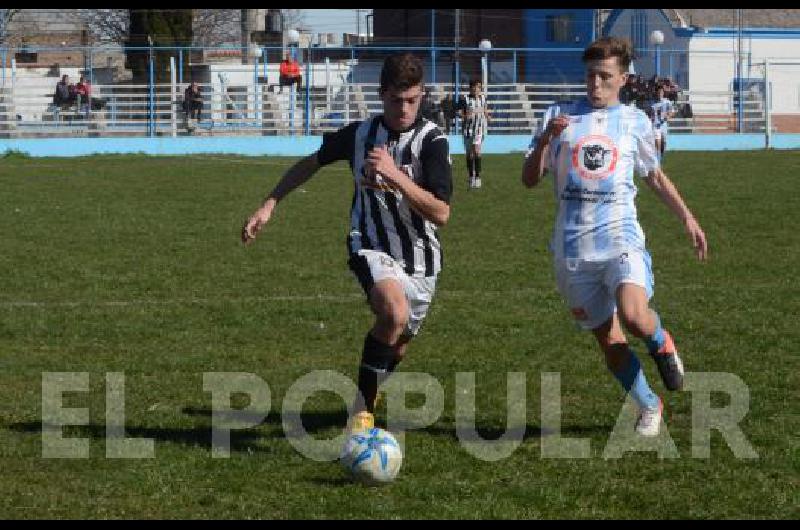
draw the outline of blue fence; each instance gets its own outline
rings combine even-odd
[[[72,157],[99,154],[137,154],[160,155],[215,154],[229,154],[249,156],[305,156],[319,148],[322,140],[321,136],[259,138],[251,137],[174,138],[59,138],[8,140],[0,139],[0,154],[7,152],[17,152],[36,157]],[[671,137],[668,146],[668,151],[699,151],[753,150],[765,148],[764,136],[755,134],[697,134]],[[504,135],[500,136],[488,136],[482,152],[488,154],[524,153],[530,143],[531,135]],[[772,139],[772,147],[776,149],[800,149],[800,134],[775,134]],[[460,155],[464,153],[460,136],[450,135],[449,140],[452,154]]]

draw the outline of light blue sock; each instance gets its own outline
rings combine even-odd
[[[653,311],[653,314],[655,318],[655,328],[653,333],[650,337],[646,337],[643,339],[650,354],[656,353],[665,343],[665,335],[664,330],[661,324],[660,318],[657,312]]]
[[[630,349],[630,363],[619,372],[612,372],[615,377],[640,407],[657,408],[659,403],[659,398],[652,390],[647,383],[645,375],[642,370],[637,355]]]

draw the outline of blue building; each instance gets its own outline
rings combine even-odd
[[[581,60],[582,53],[586,46],[598,37],[599,19],[602,15],[601,10],[591,9],[525,9],[523,13],[523,41],[521,45],[534,50],[525,54],[523,81],[539,83],[582,83],[584,79],[583,66]]]
[[[581,9],[378,9],[374,13],[374,44],[394,46],[426,46],[432,44],[447,48],[456,45],[474,49],[482,39],[489,39],[494,49],[491,59],[490,78],[493,82],[581,83],[584,79],[580,58],[583,50],[599,33],[601,19],[609,10]],[[462,82],[476,74],[481,66],[478,53],[461,53]],[[441,52],[438,57],[438,69],[452,60],[452,54]],[[514,58],[511,53],[497,50],[505,48],[532,48],[536,51],[518,52]],[[446,69],[436,76],[440,79],[450,77]],[[456,17],[459,23],[456,30]]]

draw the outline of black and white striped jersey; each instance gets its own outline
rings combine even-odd
[[[463,136],[472,138],[486,135],[488,124],[485,111],[487,106],[485,93],[477,96],[473,96],[468,93],[460,98],[459,108],[465,112],[465,116],[468,111],[472,114],[468,117],[464,118],[462,132]]]
[[[351,256],[362,249],[380,250],[387,253],[400,263],[408,275],[416,277],[436,276],[442,268],[442,251],[435,224],[425,219],[412,209],[402,193],[386,186],[379,176],[372,180],[364,175],[364,160],[373,146],[386,145],[397,166],[406,172],[416,184],[430,192],[437,198],[449,203],[452,192],[452,174],[447,137],[435,124],[421,117],[407,130],[396,133],[385,126],[381,115],[364,121],[352,123],[336,132],[325,134],[317,158],[321,166],[340,160],[348,160],[354,177],[354,193],[351,210],[351,225],[347,243]]]

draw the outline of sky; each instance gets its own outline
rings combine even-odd
[[[305,25],[309,27],[312,33],[356,33],[357,26],[356,19],[356,9],[303,9]],[[365,15],[373,11],[370,9],[360,9],[361,27],[361,32],[366,34],[366,26]]]

